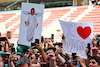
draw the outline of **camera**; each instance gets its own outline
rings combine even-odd
[[[51,34],[51,39],[54,39],[54,34]]]
[[[76,55],[75,57],[76,53],[72,53],[73,59],[73,61],[76,57]]]
[[[11,43],[12,46],[14,46],[14,43]]]
[[[34,46],[36,46],[36,43],[31,43],[31,47]]]
[[[73,59],[73,61],[76,57],[76,53],[72,53]],[[77,65],[77,61],[76,60],[74,65]]]
[[[5,54],[6,58],[9,58],[9,54]]]
[[[87,44],[88,52],[89,54],[90,52],[90,43]]]
[[[36,46],[36,43],[40,44],[39,43],[39,39],[35,39],[35,42],[33,43],[31,43],[31,47],[34,46]],[[35,47],[33,48],[31,49],[33,49],[37,48]]]
[[[9,58],[9,54],[0,54],[3,59]]]
[[[0,37],[0,41],[6,41],[7,40],[6,37]]]
[[[0,45],[0,51],[2,51],[2,45]]]
[[[53,43],[54,46],[58,45],[58,43]]]
[[[59,48],[61,45],[62,47],[62,43],[58,43]]]
[[[39,39],[35,39],[35,43],[38,43],[39,45]]]
[[[11,50],[12,53],[15,52],[15,48],[12,47]]]
[[[35,39],[35,42],[30,44],[32,45],[30,46],[36,46],[36,43],[40,44],[39,43],[39,39]]]

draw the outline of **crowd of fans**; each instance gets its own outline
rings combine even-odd
[[[100,67],[100,41],[99,43],[100,36],[98,35],[94,37],[92,43],[93,43],[93,47],[91,46],[89,51],[88,47],[86,48],[87,58],[88,59],[81,58],[80,56],[67,54],[68,53],[63,53],[63,43],[59,42],[61,43],[52,43],[54,42],[52,36],[49,40],[49,38],[45,38],[45,40],[42,36],[41,38],[41,42],[39,43],[36,42],[32,43],[31,47],[23,46],[18,44],[17,48],[14,49],[14,48],[9,41],[10,40],[6,37],[0,37],[0,45],[1,43],[0,48],[0,67]],[[64,40],[64,36],[63,35],[62,40]],[[73,54],[75,54],[74,52]],[[18,50],[15,50],[16,49]]]

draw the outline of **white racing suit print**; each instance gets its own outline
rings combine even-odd
[[[26,36],[26,40],[31,41],[32,41],[34,36],[35,30],[37,24],[36,15],[35,14],[33,15],[28,15],[28,20],[26,22],[25,26],[27,26],[27,29],[26,34],[27,32]]]

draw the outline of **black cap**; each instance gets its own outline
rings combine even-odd
[[[23,52],[29,52],[28,49],[23,49]]]
[[[47,49],[47,51],[51,49],[52,49],[55,53],[56,49],[57,48],[51,47]]]

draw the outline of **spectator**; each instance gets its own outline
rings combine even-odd
[[[98,57],[100,57],[100,49],[98,52]]]
[[[16,67],[30,67],[30,62],[28,58],[26,58],[22,57],[22,58],[18,60],[16,65],[18,66]]]
[[[38,58],[37,54],[32,54],[31,57],[31,63],[33,64],[37,64]]]
[[[51,62],[49,61],[56,60],[55,53],[56,48],[50,47],[52,48],[48,48],[47,51],[47,62],[50,66],[51,64]],[[54,65],[54,67],[56,67],[56,61],[52,62]]]
[[[24,55],[23,53],[23,57],[24,57],[28,58],[29,54],[29,53],[28,49],[23,49]]]
[[[11,31],[7,31],[6,37],[9,39],[11,39]]]
[[[92,56],[90,59],[89,67],[100,67],[100,58],[97,56]]]

